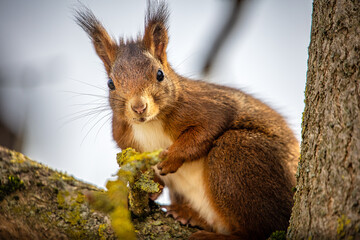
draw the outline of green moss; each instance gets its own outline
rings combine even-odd
[[[284,231],[275,231],[275,233],[274,231],[268,239],[269,240],[286,240],[286,232]]]
[[[2,184],[1,179],[0,182],[0,201],[2,201],[6,196],[19,190],[21,190],[25,188],[24,182],[22,180],[21,181],[19,177],[10,175],[8,178],[6,183]]]

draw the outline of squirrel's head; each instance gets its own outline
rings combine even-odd
[[[176,77],[167,61],[166,50],[168,42],[167,24],[168,12],[166,4],[162,1],[152,6],[149,0],[147,14],[145,20],[145,28],[144,35],[136,40],[127,40],[122,39],[118,42],[111,38],[105,29],[90,10],[86,8],[82,11],[77,11],[76,19],[78,23],[88,34],[93,44],[97,54],[103,62],[108,76],[109,97],[114,116],[112,117],[124,119],[129,123],[140,123],[150,121],[157,118],[160,115],[166,113],[176,99]]]

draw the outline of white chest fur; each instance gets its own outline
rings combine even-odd
[[[164,132],[162,125],[160,121],[151,121],[151,122],[140,124],[134,124],[132,125],[134,140],[140,145],[142,149],[141,150],[145,152],[149,151],[153,151],[161,149],[165,149],[169,147],[172,143],[172,141],[168,135]]]
[[[170,191],[173,191],[184,197],[184,198],[190,205],[193,210],[197,211],[202,218],[206,220],[206,222],[216,230],[216,232],[227,234],[229,233],[227,229],[223,226],[221,221],[216,221],[219,219],[213,207],[210,203],[210,201],[205,189],[204,168],[204,159],[198,159],[198,160],[189,162],[185,162],[175,173],[166,175],[160,178],[164,181],[166,186],[168,186]]]
[[[176,173],[166,175],[161,177],[167,187],[172,191],[176,192],[183,197],[190,205],[193,209],[199,213],[201,217],[205,219],[209,225],[211,225],[219,232],[227,232],[223,227],[218,225],[216,213],[210,203],[208,196],[206,195],[203,172],[203,158],[195,161],[185,163],[180,167]],[[132,125],[134,139],[141,147],[143,151],[152,151],[160,149],[166,149],[172,144],[172,140],[170,138],[164,131],[160,121],[152,121],[152,122],[141,124],[136,124]],[[155,166],[155,171],[158,171]]]

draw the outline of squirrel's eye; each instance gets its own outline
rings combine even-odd
[[[162,70],[159,69],[157,73],[157,80],[160,81],[158,82],[163,81],[164,77],[164,72],[163,74]]]
[[[108,86],[110,90],[115,90],[115,86],[113,81],[110,77],[107,83]]]

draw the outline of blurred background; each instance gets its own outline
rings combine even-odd
[[[96,55],[91,43],[86,34],[74,21],[74,9],[80,6],[79,1],[35,0],[0,0],[0,144],[22,152],[35,160],[101,187],[117,170],[116,153],[120,151],[112,139],[111,130],[111,113],[108,108],[107,99],[107,77],[101,61]],[[206,77],[208,81],[239,88],[264,101],[277,110],[285,117],[299,140],[300,138],[307,65],[307,50],[310,39],[312,0],[249,0],[242,3],[236,18],[232,18],[232,27],[225,39],[221,38],[221,46]],[[170,40],[168,48],[168,59],[177,72],[188,77],[204,78],[203,69],[208,56],[234,10],[236,3],[229,0],[171,0],[168,5],[171,11],[170,22]],[[116,37],[123,36],[134,37],[143,32],[146,1],[126,1],[122,0],[90,1],[80,1],[90,8],[101,21],[110,34]]]

